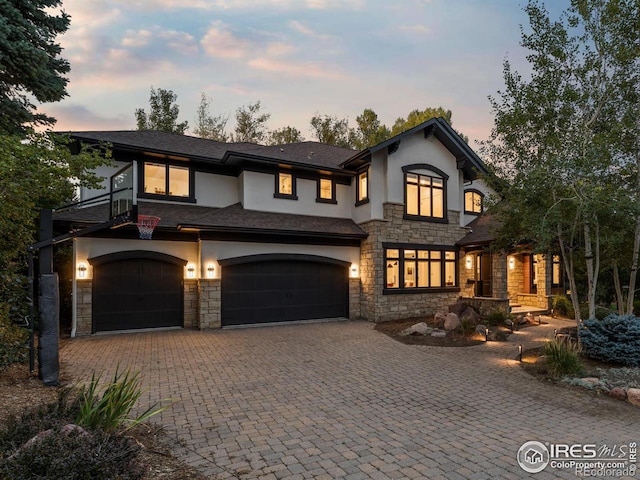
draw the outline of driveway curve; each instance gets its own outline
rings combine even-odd
[[[148,332],[80,338],[65,342],[61,350],[63,377],[76,381],[89,379],[94,370],[111,376],[118,364],[142,371],[149,403],[168,397],[177,400],[173,407],[156,418],[178,442],[177,453],[212,479],[242,478],[279,479],[494,479],[532,478],[516,462],[517,451],[524,442],[536,440],[545,444],[594,444],[607,447],[627,445],[640,439],[640,410],[626,403],[539,381],[524,372],[515,361],[518,343],[528,346],[541,342],[551,333],[557,322],[516,332],[506,344],[493,342],[463,349],[403,345],[374,330],[372,323],[345,321],[202,332],[185,330]],[[575,478],[575,470],[546,467],[535,479]]]

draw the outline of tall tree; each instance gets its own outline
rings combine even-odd
[[[640,180],[640,164],[636,163],[632,153],[621,144],[620,129],[636,131],[631,124],[620,121],[638,114],[638,97],[634,90],[638,81],[638,28],[638,2],[634,0],[573,0],[570,8],[557,20],[552,20],[544,7],[532,0],[525,7],[532,32],[523,32],[521,44],[531,52],[527,57],[532,69],[531,78],[525,79],[512,69],[508,60],[504,65],[505,90],[490,98],[495,115],[495,123],[490,141],[484,150],[501,177],[509,181],[502,193],[505,199],[499,212],[505,223],[500,234],[511,244],[526,239],[535,241],[541,251],[547,252],[554,248],[560,249],[569,280],[572,303],[579,319],[579,295],[575,275],[578,261],[583,261],[587,277],[586,291],[582,292],[588,300],[590,317],[595,316],[595,300],[603,249],[607,246],[607,228],[614,228],[610,219],[622,202],[632,207],[636,221],[635,240],[640,245],[640,202],[634,182]],[[636,83],[630,88],[629,75]]]
[[[151,86],[150,91],[150,111],[148,115],[143,108],[136,109],[135,114],[138,130],[157,130],[169,133],[184,134],[188,127],[188,121],[178,123],[179,107],[176,103],[177,95],[171,90],[166,90],[161,88],[155,89]]]
[[[203,91],[201,94],[201,101],[198,108],[193,133],[202,138],[223,142],[227,142],[228,136],[225,131],[229,116],[219,115],[213,117],[210,112],[211,100]]]
[[[367,108],[356,118],[357,128],[350,130],[350,143],[353,148],[360,150],[373,146],[386,140],[391,137],[391,132],[388,127],[380,122],[377,114],[371,109]]]
[[[15,0],[6,0],[1,3],[0,14],[0,133],[23,135],[32,127],[40,125],[54,125],[55,119],[44,114],[35,112],[34,100],[41,103],[56,102],[67,96],[66,87],[68,80],[63,76],[70,71],[69,62],[59,57],[63,49],[55,41],[57,36],[67,31],[71,19],[64,11],[58,15],[52,15],[52,9],[60,6],[62,2],[58,0],[34,0],[27,2]]]
[[[236,110],[236,124],[232,140],[234,142],[242,142],[259,143],[266,139],[267,133],[267,123],[271,115],[267,113],[260,113],[261,107],[260,100],[245,106],[241,107]]]
[[[347,117],[339,120],[336,116],[322,115],[317,114],[312,117],[310,122],[312,129],[312,133],[318,142],[348,148],[352,148],[349,136],[350,131]]]
[[[287,126],[271,131],[268,135],[267,145],[279,145],[296,143],[304,141],[304,139],[301,133],[296,127]]]
[[[391,130],[391,135],[394,136],[433,118],[442,117],[451,125],[451,120],[452,114],[451,110],[446,110],[441,107],[434,108],[428,107],[423,110],[415,109],[408,114],[406,118],[401,117],[397,118]]]

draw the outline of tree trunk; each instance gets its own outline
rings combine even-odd
[[[588,297],[588,304],[589,318],[595,318],[595,299],[599,269],[599,230],[597,220],[595,223],[595,234],[592,234],[592,230],[589,222],[585,222],[583,229],[584,233],[586,269],[588,285],[587,293]],[[595,247],[594,249],[592,235],[594,235],[595,241]]]
[[[615,260],[612,265],[613,273],[613,277],[616,299],[617,308],[619,316],[625,314],[625,304],[624,297],[619,276],[619,271],[618,266]]]
[[[574,309],[574,317],[578,326],[580,318],[580,308],[575,277],[575,270],[572,249],[566,247],[564,240],[564,236],[562,232],[562,228],[560,224],[557,225],[558,231],[558,239],[561,251],[561,256],[569,283],[570,298]],[[571,238],[571,242],[573,242],[573,238]]]

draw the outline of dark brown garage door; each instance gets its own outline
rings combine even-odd
[[[221,299],[222,321],[223,326],[327,318],[348,317],[348,270],[346,265],[299,260],[270,260],[229,265],[223,266]]]
[[[94,265],[93,294],[93,332],[180,326],[183,326],[183,269],[180,265],[156,259],[144,258],[129,258]]]

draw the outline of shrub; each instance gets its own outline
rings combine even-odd
[[[0,477],[21,480],[37,478],[43,480],[76,480],[86,479],[105,480],[109,479],[134,480],[143,478],[144,469],[136,461],[139,448],[132,439],[99,431],[86,435],[74,432],[65,435],[55,430],[53,433],[32,445],[20,450],[12,457],[0,463]]]
[[[100,376],[93,374],[90,383],[81,389],[79,395],[79,412],[75,420],[76,424],[92,429],[101,429],[107,431],[114,431],[120,429],[123,425],[128,424],[124,429],[125,431],[161,412],[169,406],[159,407],[157,403],[151,406],[136,418],[129,418],[129,414],[143,393],[140,387],[139,372],[132,373],[128,368],[123,374],[117,369],[111,382],[107,385],[102,394],[99,393]]]
[[[576,344],[570,341],[564,341],[560,339],[554,338],[544,345],[542,352],[546,359],[546,366],[550,376],[554,378],[559,378],[566,375],[579,375],[585,370],[579,356],[580,350]]]
[[[510,315],[501,309],[495,309],[490,312],[485,316],[484,321],[487,324],[492,326],[505,325],[506,321],[510,319]]]
[[[552,307],[554,315],[560,315],[564,317],[571,317],[573,313],[572,303],[566,296],[562,295],[555,295],[552,300]]]
[[[13,363],[23,363],[27,361],[28,357],[28,333],[25,329],[13,324],[9,318],[9,309],[7,304],[0,304],[0,371]]]
[[[595,310],[595,318],[598,320],[602,320],[613,313],[610,309],[602,306],[596,305]],[[586,319],[590,317],[589,314],[589,309],[587,304],[581,304],[580,309],[580,314],[582,319]]]
[[[579,330],[579,336],[586,354],[591,357],[606,362],[636,367],[640,366],[640,319],[633,315],[622,315],[612,314],[601,320],[591,319],[585,320]]]
[[[463,318],[460,320],[460,324],[458,327],[458,331],[464,335],[468,336],[474,333],[475,331],[475,324],[471,319],[467,318]]]

